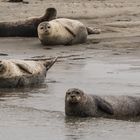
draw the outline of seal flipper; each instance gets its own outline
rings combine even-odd
[[[101,30],[97,28],[86,27],[88,34],[88,35],[93,34],[100,34],[101,32]]]
[[[27,65],[23,63],[24,64],[20,63],[15,63],[19,68],[20,69],[26,73],[31,74],[32,74],[32,73],[29,67],[27,67]]]
[[[50,61],[45,61],[44,63],[45,68],[46,66],[46,71],[48,71],[57,60],[57,57],[55,58],[54,59]]]
[[[56,19],[57,14],[57,10],[54,8],[47,8],[45,13],[43,17],[42,16],[43,21],[49,21],[55,19]]]
[[[73,29],[68,28],[70,27],[64,26],[65,28],[73,37],[74,39],[76,36],[76,34],[71,30]]]
[[[108,114],[113,115],[114,113],[112,106],[107,102],[99,97],[96,98],[98,108],[102,111]]]

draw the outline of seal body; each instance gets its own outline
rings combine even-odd
[[[40,84],[44,82],[46,75],[46,74],[48,70],[55,62],[55,60],[45,61],[34,61],[16,60],[1,60],[0,63],[0,88],[9,88],[22,87],[34,85]]]
[[[123,96],[104,96],[88,95],[86,94],[82,91],[78,89],[70,89],[66,92],[65,103],[65,112],[67,116],[71,116],[88,117],[102,117],[124,119],[132,118],[140,116],[140,97]],[[80,95],[80,99],[79,97]]]
[[[49,21],[56,18],[56,16],[57,12],[55,8],[50,8],[46,9],[45,13],[42,17],[36,18],[31,18],[26,20],[11,22],[0,22],[0,37],[18,37],[16,36],[21,37],[35,37],[39,36],[37,34],[37,28],[40,23],[44,21]]]
[[[86,27],[80,22],[79,21],[65,18],[57,18],[59,19],[55,19],[48,22],[43,22],[39,24],[38,29],[38,35],[39,39],[43,45],[70,45],[80,43],[86,42],[88,33]]]

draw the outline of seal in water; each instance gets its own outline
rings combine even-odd
[[[65,114],[68,116],[90,117],[103,117],[121,119],[133,118],[139,116],[140,116],[140,97],[135,97],[127,96],[121,95],[123,96],[101,96],[91,95],[85,94],[82,90],[74,88],[71,89],[70,89],[66,92],[65,101]]]
[[[93,29],[89,27],[85,27],[84,24],[79,21],[65,18],[60,18],[52,20],[48,22],[46,22],[46,21],[39,24],[38,29],[38,35],[39,39],[43,45],[70,45],[74,44],[83,43],[87,40],[87,35],[90,34],[96,34],[100,33],[100,31],[95,29]]]
[[[44,16],[43,16],[39,18],[31,18],[27,20],[20,21],[14,22],[0,22],[0,37],[18,37],[16,36],[21,37],[37,37],[37,28],[40,23],[44,21],[49,21],[56,18],[56,16],[57,12],[55,8],[48,8],[45,13]]]
[[[40,84],[44,82],[46,75],[47,72],[56,61],[56,59],[49,60],[43,61],[34,61],[20,60],[16,60],[12,59],[10,60],[1,60],[0,63],[0,88],[10,88],[23,87]]]

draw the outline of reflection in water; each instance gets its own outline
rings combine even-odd
[[[65,121],[66,135],[66,139],[68,140],[72,139],[73,140],[83,139],[86,137],[83,137],[89,133],[88,129],[89,127],[89,122],[91,118],[86,118],[70,117],[65,117]]]

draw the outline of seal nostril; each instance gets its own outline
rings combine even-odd
[[[72,98],[76,97],[74,96],[76,95],[71,95]]]

